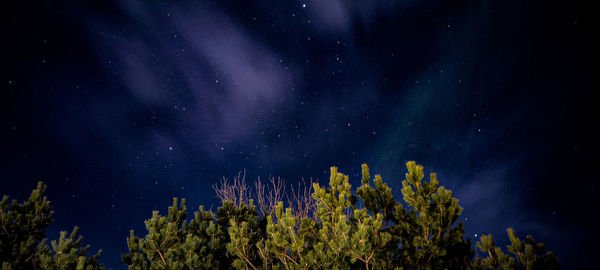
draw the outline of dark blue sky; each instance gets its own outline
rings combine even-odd
[[[250,179],[275,175],[294,183],[303,178],[325,179],[332,164],[353,176],[358,175],[361,163],[368,163],[373,173],[381,173],[399,198],[406,160],[413,160],[438,173],[441,184],[452,190],[465,210],[462,218],[469,238],[492,232],[500,245],[508,241],[504,230],[512,225],[520,237],[530,233],[559,255],[565,268],[591,264],[591,243],[598,240],[598,220],[589,213],[599,213],[598,182],[593,180],[596,145],[593,86],[598,75],[597,42],[592,42],[591,12],[579,3],[561,4],[545,1],[329,1],[274,1],[158,2],[134,1],[74,3],[20,3],[3,9],[1,125],[2,169],[2,193],[24,200],[39,179],[45,182],[56,213],[48,234],[52,238],[76,225],[93,250],[103,249],[103,263],[120,270],[119,256],[126,251],[125,238],[131,229],[144,236],[144,222],[155,208],[164,213],[173,196],[187,198],[189,210],[199,205],[219,206],[210,186],[223,176],[230,177],[245,169]]]

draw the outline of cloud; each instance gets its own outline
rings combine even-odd
[[[322,29],[326,29],[332,31],[345,31],[349,30],[349,27],[352,20],[353,10],[351,6],[343,4],[341,0],[333,0],[329,1],[314,1],[309,4],[308,8],[312,17],[316,24],[314,25]]]
[[[330,0],[328,1],[312,1],[306,4],[306,8],[311,19],[311,23],[314,29],[318,31],[345,33],[352,31],[354,26],[358,23],[367,25],[374,21],[379,16],[383,15],[392,10],[397,11],[396,7],[403,1],[353,1],[351,2],[339,0]]]
[[[191,50],[195,53],[192,57],[198,60],[199,64],[210,66],[214,72],[214,82],[210,81],[198,82],[198,75],[192,70],[184,71],[186,80],[197,101],[197,108],[209,108],[210,111],[200,109],[199,114],[214,116],[217,133],[222,136],[236,138],[249,132],[254,126],[254,121],[260,112],[283,102],[291,88],[292,82],[291,76],[284,72],[279,61],[280,57],[227,20],[225,15],[214,10],[209,12],[199,7],[195,9],[177,10],[172,17],[175,26]],[[213,74],[206,74],[209,78]]]
[[[184,7],[167,5],[151,5],[135,1],[121,3],[126,22],[125,29],[115,29],[108,20],[100,19],[103,35],[98,41],[109,48],[109,52],[98,57],[114,59],[121,68],[116,77],[140,103],[156,108],[176,107],[186,112],[179,115],[180,122],[186,122],[185,129],[193,129],[191,133],[201,133],[205,139],[214,143],[225,140],[236,140],[256,131],[255,121],[265,109],[281,104],[285,100],[293,82],[290,74],[284,72],[279,61],[280,57],[231,21],[217,7],[198,4],[191,4]]]

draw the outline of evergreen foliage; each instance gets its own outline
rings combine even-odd
[[[506,254],[499,248],[495,246],[492,235],[482,235],[479,242],[476,245],[479,250],[488,256],[484,258],[478,258],[474,264],[475,267],[487,269],[549,269],[559,269],[559,263],[558,259],[552,252],[546,251],[544,243],[537,243],[530,234],[527,237],[527,243],[523,243],[520,239],[515,236],[513,228],[508,228],[507,231],[511,245],[507,246],[508,250],[513,256]]]
[[[288,203],[290,207],[284,208],[284,203],[280,201],[271,205],[256,207],[243,180],[234,182],[242,185],[223,185],[217,192],[223,200],[223,204],[214,215],[202,209],[194,213],[195,218],[186,226],[184,200],[178,210],[176,198],[167,217],[160,216],[156,211],[146,223],[148,234],[144,239],[134,236],[133,231],[128,239],[129,253],[123,256],[123,261],[131,269],[354,269],[558,269],[558,258],[545,250],[544,244],[535,242],[531,236],[527,236],[527,244],[516,238],[512,229],[507,229],[511,243],[506,254],[492,242],[492,236],[484,235],[475,245],[478,250],[473,250],[470,238],[465,240],[463,223],[456,223],[462,210],[452,192],[439,185],[436,174],[431,174],[426,181],[422,166],[411,161],[406,164],[408,171],[402,183],[402,202],[397,202],[390,187],[384,183],[380,175],[371,178],[368,166],[363,164],[361,185],[354,194],[348,180],[348,176],[338,172],[337,167],[332,167],[328,188],[313,183],[311,196],[294,200],[312,207],[296,209],[293,200]],[[259,201],[264,202],[264,194],[255,194]],[[283,198],[278,193],[269,198]]]
[[[178,208],[177,199],[174,199],[166,217],[160,215],[155,210],[151,219],[145,222],[149,234],[143,239],[136,237],[132,229],[127,241],[130,253],[123,256],[123,262],[131,267],[129,269],[212,269],[217,268],[227,260],[225,253],[226,234],[221,227],[214,222],[214,215],[201,207],[194,213],[194,217],[190,222],[185,221],[187,213],[184,198]]]
[[[408,170],[402,183],[402,201],[397,201],[390,188],[379,175],[371,176],[367,165],[363,163],[361,185],[354,194],[348,178],[332,166],[328,187],[322,187],[317,183],[304,189],[304,193],[294,192],[285,206],[281,199],[286,195],[282,183],[272,178],[270,188],[257,183],[255,195],[240,176],[230,185],[225,179],[220,187],[214,186],[223,203],[214,214],[201,206],[188,221],[185,200],[175,198],[165,217],[155,210],[151,218],[145,221],[147,233],[143,238],[136,236],[133,229],[127,239],[128,253],[122,256],[122,262],[132,269],[391,269],[558,269],[558,258],[530,236],[524,241],[520,240],[511,227],[507,231],[511,245],[507,246],[508,254],[496,246],[491,235],[484,235],[473,245],[470,239],[465,239],[463,223],[457,223],[462,210],[452,192],[439,185],[436,174],[432,173],[426,180],[422,167],[411,161],[406,164]],[[2,270],[15,269],[105,269],[98,261],[101,251],[91,257],[87,255],[88,246],[83,247],[76,226],[71,233],[61,232],[58,240],[47,242],[45,229],[52,220],[50,202],[42,195],[47,187],[40,182],[27,201],[19,203],[14,199],[10,204],[6,195],[0,202],[0,259]]]
[[[8,202],[9,197],[5,195],[0,202],[0,221],[2,228],[0,232],[0,261],[2,270],[17,269],[74,269],[81,270],[104,269],[102,265],[98,263],[101,251],[91,257],[87,255],[88,246],[82,246],[82,236],[76,237],[78,229],[76,226],[67,237],[67,232],[62,231],[58,240],[51,241],[48,247],[45,229],[52,221],[53,212],[47,199],[43,194],[47,187],[39,182],[37,188],[33,190],[28,201],[20,203],[16,200]]]

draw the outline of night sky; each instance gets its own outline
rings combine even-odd
[[[465,209],[461,218],[470,239],[491,232],[502,247],[509,242],[504,229],[513,227],[521,238],[530,233],[558,255],[564,268],[590,266],[597,251],[600,206],[597,173],[597,100],[590,97],[598,78],[598,31],[592,28],[592,9],[576,2],[564,3],[542,1],[261,1],[114,1],[91,1],[13,2],[2,10],[0,125],[1,173],[0,193],[23,200],[40,180],[48,184],[47,194],[55,211],[55,222],[47,229],[51,240],[76,225],[93,251],[103,249],[102,262],[109,267],[123,269],[119,262],[130,228],[144,236],[144,222],[155,208],[164,213],[174,197],[186,197],[191,211],[201,204],[214,209],[220,205],[210,187],[223,176],[230,177],[245,169],[249,180],[271,175],[284,177],[289,184],[311,178],[326,184],[330,165],[349,175],[355,188],[360,184],[360,163],[369,163],[372,173],[380,173],[399,199],[406,160],[416,160],[429,172],[438,172],[441,184],[452,190]]]

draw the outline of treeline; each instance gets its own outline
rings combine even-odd
[[[322,187],[317,183],[302,183],[288,191],[280,178],[272,178],[265,184],[259,180],[252,186],[246,184],[244,175],[239,175],[231,181],[224,179],[213,187],[223,205],[214,213],[200,206],[189,220],[184,198],[180,202],[175,198],[166,216],[154,211],[151,218],[145,221],[147,232],[143,237],[136,236],[133,230],[127,238],[128,252],[122,256],[122,263],[133,269],[558,269],[558,258],[529,236],[524,240],[519,239],[511,228],[507,230],[510,243],[506,253],[494,243],[491,235],[484,235],[473,245],[470,239],[465,239],[463,224],[457,222],[462,210],[452,192],[439,185],[436,175],[432,173],[426,182],[422,166],[408,161],[406,177],[402,182],[402,202],[397,201],[379,174],[371,177],[367,165],[363,164],[361,186],[353,192],[347,176],[338,172],[336,167],[331,168],[329,187]],[[5,194],[1,202],[0,261],[3,269],[105,269],[99,262],[100,253],[89,255],[77,235],[77,227],[69,234],[61,232],[59,239],[48,242],[45,232],[46,226],[52,222],[52,211],[44,193],[46,186],[40,182],[27,201],[20,203],[14,199],[10,204]]]

